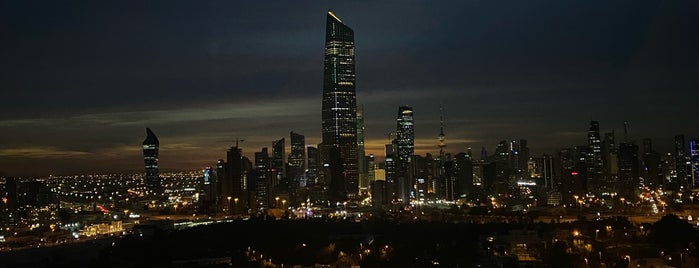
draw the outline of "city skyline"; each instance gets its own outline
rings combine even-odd
[[[153,13],[159,6],[107,5],[116,8],[133,8],[139,16],[131,17],[113,13],[108,8],[85,5],[60,6],[55,13],[49,4],[32,8],[13,2],[5,12],[11,29],[3,39],[15,41],[2,45],[4,51],[15,51],[3,65],[1,103],[6,112],[1,117],[0,171],[9,176],[64,174],[83,172],[142,171],[141,139],[144,128],[152,128],[161,139],[160,169],[212,167],[239,138],[244,155],[249,155],[294,131],[305,136],[307,145],[320,143],[320,102],[322,87],[322,16],[331,8],[357,31],[357,104],[365,106],[366,151],[382,157],[385,144],[390,142],[387,135],[395,128],[395,109],[406,104],[415,109],[415,154],[439,152],[440,106],[443,102],[447,153],[465,152],[466,147],[494,149],[499,140],[528,139],[533,155],[551,154],[557,148],[587,144],[588,122],[599,121],[599,132],[621,131],[624,122],[629,122],[629,136],[634,140],[650,137],[658,151],[670,152],[674,134],[684,134],[689,141],[697,134],[689,109],[697,95],[697,52],[693,49],[699,40],[690,30],[699,23],[683,3],[639,3],[629,10],[624,4],[596,3],[566,6],[516,3],[502,8],[490,3],[467,2],[458,6],[413,3],[393,11],[393,4],[321,5],[304,8],[282,4],[270,7],[242,4],[191,6],[179,3]],[[187,23],[167,24],[191,9]],[[93,24],[72,19],[78,14]]]

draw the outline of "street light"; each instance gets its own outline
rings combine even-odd
[[[279,201],[280,197],[278,196],[276,196],[275,199],[275,204],[278,209],[279,207]]]
[[[228,203],[227,205],[227,209],[230,214],[230,202],[232,198],[231,196],[227,196]]]
[[[234,208],[234,212],[237,212],[237,203],[239,199],[240,198],[235,197],[237,198],[234,198],[234,205],[235,203]]]

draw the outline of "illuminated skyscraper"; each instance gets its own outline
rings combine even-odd
[[[411,192],[413,183],[411,174],[412,158],[414,154],[414,136],[413,109],[409,106],[401,106],[398,111],[397,120],[397,127],[395,144],[396,154],[396,172],[399,188],[399,198],[404,202],[409,202]]]
[[[690,149],[689,153],[691,168],[691,175],[693,186],[694,188],[699,187],[699,140],[697,139],[692,139],[689,144]]]
[[[158,162],[159,150],[159,140],[150,128],[146,128],[147,136],[143,143],[143,152],[145,164],[146,171],[145,178],[145,184],[149,192],[160,193],[162,189],[161,184],[161,180],[159,176]]]
[[[338,158],[329,156],[330,147],[338,147],[340,155],[339,159],[342,165],[345,188],[350,196],[356,196],[358,189],[358,155],[357,132],[357,115],[355,77],[355,58],[354,33],[352,29],[348,27],[332,12],[328,11],[327,15],[324,66],[324,75],[322,109],[322,146],[324,162],[333,165],[329,160]]]

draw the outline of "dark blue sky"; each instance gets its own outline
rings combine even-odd
[[[668,151],[674,135],[699,136],[696,115],[699,87],[699,1],[437,1],[249,1],[11,1],[0,3],[0,89],[0,171],[10,176],[130,171],[142,171],[141,143],[149,126],[161,140],[161,165],[164,170],[201,168],[223,157],[236,138],[245,139],[244,151],[249,154],[294,131],[306,135],[308,144],[319,143],[325,14],[330,8],[356,33],[357,101],[365,107],[368,152],[382,156],[382,144],[388,142],[387,134],[394,129],[398,105],[414,106],[418,153],[436,152],[440,102],[444,108],[448,151],[454,153],[484,146],[492,151],[499,140],[527,139],[534,154],[552,153],[557,148],[585,144],[589,120],[599,120],[602,131],[622,131],[623,122],[628,121],[631,139],[653,138],[658,151]]]

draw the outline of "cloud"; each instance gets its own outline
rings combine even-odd
[[[5,127],[40,126],[88,124],[119,126],[127,126],[151,124],[166,124],[188,122],[233,119],[270,119],[316,114],[319,103],[314,97],[305,99],[280,99],[258,100],[253,102],[216,104],[202,107],[198,104],[189,106],[185,105],[176,109],[124,112],[87,114],[56,118],[49,117],[28,119],[6,120],[0,121],[0,126]]]
[[[13,157],[36,158],[62,158],[85,157],[92,154],[88,152],[79,151],[65,150],[53,147],[33,147],[28,148],[14,148],[0,149],[0,156]]]

